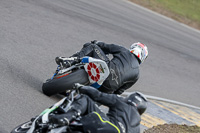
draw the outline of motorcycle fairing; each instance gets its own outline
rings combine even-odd
[[[91,84],[91,86],[96,87],[94,88],[99,88],[103,83],[110,73],[109,69],[105,61],[98,59],[86,56],[87,57],[83,57],[82,62],[83,63],[85,63],[84,68],[87,73],[88,73],[88,77]]]

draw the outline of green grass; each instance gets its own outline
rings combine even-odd
[[[151,0],[149,1],[154,1],[161,5],[165,8],[176,14],[187,18],[195,21],[199,21],[200,23],[200,0]]]
[[[200,0],[129,0],[131,1],[148,8],[162,14],[172,18],[176,20],[186,24],[195,28],[200,29]]]

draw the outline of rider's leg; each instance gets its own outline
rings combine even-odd
[[[91,98],[86,95],[82,94],[84,95],[80,95],[80,97],[76,98],[74,102],[72,104],[72,108],[80,111],[81,113],[81,115],[86,114],[93,112],[97,112],[101,114],[102,114],[102,112],[99,107],[96,103],[96,102],[91,99]]]
[[[98,45],[90,43],[86,43],[80,51],[72,55],[69,59],[64,57],[56,57],[56,59],[55,60],[58,65],[62,65],[67,68],[68,67],[69,67],[75,64],[81,60],[79,59],[85,56],[88,56],[103,60],[108,64],[109,63],[109,59]],[[72,58],[77,58],[75,59]]]
[[[83,124],[83,128],[84,132],[99,133],[119,133],[120,131],[122,132],[119,128],[118,126],[113,123],[111,123],[109,119],[96,112],[91,112],[93,113],[90,113],[82,117],[81,122]]]
[[[109,59],[98,45],[90,43],[85,43],[87,44],[84,44],[83,48],[78,52],[76,54],[72,55],[72,57],[76,57],[81,58],[85,56],[88,56],[103,60],[107,63],[109,63]]]
[[[72,104],[70,109],[64,114],[57,115],[51,116],[50,121],[54,122],[55,123],[64,124],[68,124],[75,118],[80,115],[84,115],[88,114],[92,112],[96,112],[100,114],[105,118],[106,118],[106,115],[102,112],[100,110],[96,104],[92,99],[85,95],[78,95],[74,100]]]
[[[109,118],[108,117],[105,113],[101,111],[97,105],[90,97],[86,96],[87,102],[87,109],[86,113],[82,116],[81,123],[83,124],[83,128],[84,132],[101,133],[103,132],[108,133],[118,133],[120,129],[113,123],[111,123]]]

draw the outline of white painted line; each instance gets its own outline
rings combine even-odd
[[[176,101],[163,98],[152,96],[143,94],[145,95],[147,99],[158,100],[158,101],[162,101],[174,104],[184,106],[190,108],[196,109],[200,110],[200,107],[195,106],[183,103]],[[121,94],[126,96],[132,93],[133,92],[123,92],[125,93]]]
[[[156,15],[161,17],[170,21],[173,21],[179,24],[179,25],[183,25],[182,26],[194,31],[200,33],[200,30],[193,28],[183,23],[177,21],[171,18],[167,17],[163,15],[153,11],[149,9],[139,5],[127,0],[121,0],[124,1],[137,7],[141,9]]]

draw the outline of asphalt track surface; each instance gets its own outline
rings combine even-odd
[[[0,132],[10,132],[15,126],[28,120],[32,117],[40,113],[42,110],[56,102],[59,98],[58,96],[48,97],[42,94],[41,89],[43,81],[51,76],[56,67],[54,60],[55,56],[69,56],[82,48],[83,43],[96,39],[109,43],[114,43],[122,45],[128,48],[131,43],[139,41],[147,44],[149,51],[149,56],[145,63],[141,65],[141,72],[139,81],[129,91],[140,91],[148,95],[157,96],[197,106],[200,106],[200,66],[200,33],[184,26],[177,22],[165,18],[122,0],[28,0],[0,0],[0,106]]]

